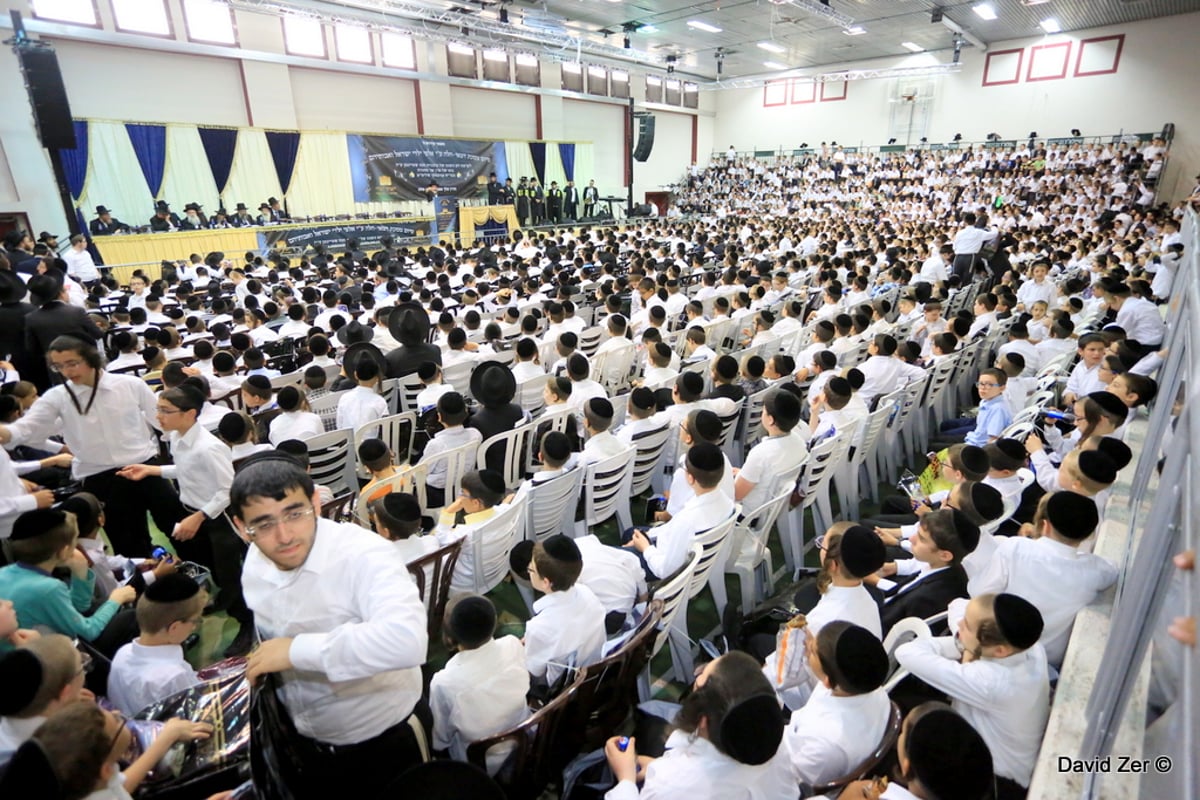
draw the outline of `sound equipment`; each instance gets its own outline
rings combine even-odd
[[[62,77],[54,50],[46,46],[20,46],[16,50],[29,98],[40,141],[46,149],[75,149],[76,143],[73,122]]]
[[[1173,139],[1175,131],[1175,124],[1170,122],[1165,123],[1160,136],[1164,141],[1169,142]]]
[[[931,24],[936,24],[942,22],[944,14],[944,10],[941,7],[932,9],[931,14]]]
[[[655,130],[655,117],[649,113],[638,117],[638,139],[633,154],[634,159],[644,163],[648,158],[653,147]]]
[[[651,205],[647,204],[640,204],[633,207],[628,215],[630,217],[650,217],[652,213]]]

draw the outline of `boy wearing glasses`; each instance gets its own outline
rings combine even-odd
[[[1006,373],[1002,369],[989,368],[980,371],[976,386],[981,401],[976,418],[960,418],[944,422],[941,427],[939,443],[934,445],[934,450],[944,449],[948,444],[961,441],[979,448],[998,438],[1011,422],[1012,413],[1004,394],[1008,379]]]
[[[120,649],[114,658],[108,681],[108,697],[115,706],[127,715],[133,715],[141,710],[197,683],[198,678],[184,657],[183,642],[197,630],[208,596],[192,578],[174,572],[150,584],[138,602],[136,613],[140,636]]]

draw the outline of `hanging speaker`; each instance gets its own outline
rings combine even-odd
[[[43,46],[26,46],[16,48],[40,141],[46,149],[72,149],[76,147],[74,128],[66,92],[54,49]]]
[[[632,157],[639,162],[645,162],[648,158],[653,147],[655,130],[655,117],[649,114],[638,117],[638,140]]]
[[[1170,122],[1164,124],[1160,137],[1164,140],[1169,142],[1173,139],[1175,131],[1175,124]]]

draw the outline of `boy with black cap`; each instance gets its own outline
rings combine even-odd
[[[81,655],[69,637],[60,634],[48,633],[27,641],[19,648],[0,657],[0,685],[5,688],[0,694],[0,763],[6,761],[38,728],[55,711],[74,702],[95,700],[84,687],[86,668]]]
[[[337,428],[356,430],[364,424],[381,419],[389,414],[388,402],[379,392],[378,387],[381,377],[378,363],[370,358],[359,358],[354,369],[355,387],[341,396],[337,408]],[[377,435],[380,427],[374,426],[372,435]]]
[[[1033,773],[1049,713],[1049,678],[1045,652],[1038,643],[1043,630],[1042,616],[1034,605],[1014,594],[987,594],[971,599],[955,636],[924,638],[901,645],[895,652],[896,660],[914,676],[950,696],[952,707],[980,733],[993,755],[1000,798],[1023,797]]]
[[[609,431],[614,415],[614,409],[611,402],[605,397],[592,397],[583,406],[584,425],[587,436],[581,455],[584,465],[601,461],[625,451],[628,446]]]
[[[1016,439],[1000,438],[982,446],[988,457],[989,467],[988,475],[983,482],[997,489],[1005,500],[1013,499],[1022,493],[1024,487],[1017,471],[1026,465],[1027,455],[1024,444]]]
[[[301,390],[294,386],[286,386],[279,390],[276,399],[280,414],[271,422],[268,438],[271,443],[277,446],[282,441],[292,439],[304,440],[325,433],[324,424],[318,415],[307,409],[305,398]]]
[[[637,387],[628,394],[626,420],[614,434],[624,445],[632,445],[645,436],[663,429],[668,424],[665,418],[658,415],[654,392],[644,387]]]
[[[377,438],[366,438],[357,448],[358,461],[367,471],[371,477],[359,492],[360,502],[372,503],[382,498],[394,489],[391,486],[376,488],[379,483],[399,474],[392,453],[384,441]]]
[[[1093,534],[1099,522],[1099,515],[1094,502],[1085,496],[1067,491],[1060,491],[1049,496],[1036,526],[1038,538],[1004,537],[999,539],[987,573],[977,593],[1007,592],[1021,596],[1035,605],[1043,617],[1045,629],[1041,640],[1050,665],[1061,666],[1076,614],[1116,581],[1119,571],[1113,563],[1097,555],[1080,551],[1080,545]]]
[[[137,618],[140,636],[118,650],[114,658],[108,680],[108,698],[120,711],[131,716],[143,709],[200,682],[183,653],[183,642],[196,632],[208,597],[194,579],[173,572],[147,587],[137,605]]]
[[[568,666],[585,667],[600,660],[606,637],[604,607],[589,588],[577,583],[583,568],[582,556],[578,547],[570,537],[557,533],[534,546],[528,569],[531,587],[545,595],[533,604],[534,615],[527,624],[525,632],[526,664],[529,674],[553,687]]]
[[[376,532],[393,543],[409,563],[437,550],[440,546],[436,536],[421,536],[421,508],[415,496],[406,492],[391,492],[369,503],[370,513]]]
[[[806,640],[807,663],[817,683],[806,704],[792,714],[783,735],[797,782],[809,785],[823,784],[848,773],[872,754],[882,738],[890,716],[891,704],[886,692],[881,688],[889,670],[888,658],[879,639],[869,631],[850,622],[837,619],[823,626],[817,635]]]
[[[431,680],[429,701],[434,720],[432,745],[434,750],[449,752],[452,759],[467,761],[467,745],[520,724],[529,714],[526,697],[531,679],[526,669],[525,649],[521,641],[512,635],[494,639],[496,612],[491,600],[477,595],[466,595],[454,601],[446,611],[445,637],[447,646],[457,651]],[[512,747],[504,746],[491,749],[486,755],[487,771],[493,775],[501,768]]]
[[[442,382],[442,369],[437,363],[430,361],[422,362],[417,371],[417,375],[424,387],[417,395],[416,402],[418,413],[423,414],[435,407],[441,396],[450,392],[455,391],[455,387],[449,385]]]
[[[495,507],[505,498],[506,489],[503,477],[500,473],[487,469],[470,471],[463,476],[459,497],[441,511],[435,534],[441,548],[463,539],[469,539],[475,529],[492,518],[497,512]],[[469,546],[465,546],[456,566],[451,583],[451,594],[467,593],[473,589],[475,567]]]
[[[607,393],[602,384],[590,378],[591,367],[587,357],[581,353],[575,353],[567,360],[566,373],[572,384],[569,403],[576,411],[582,411],[587,401],[595,397],[607,398]]]
[[[695,534],[705,531],[727,519],[735,510],[733,499],[719,489],[726,467],[724,455],[716,444],[700,443],[694,445],[688,450],[684,460],[685,481],[695,494],[668,521],[647,531],[634,529],[626,533],[624,546],[635,549],[641,557],[647,580],[660,580],[669,577],[686,562]]]
[[[447,467],[444,459],[434,460],[438,455],[467,444],[478,445],[484,440],[479,430],[464,426],[469,414],[463,396],[451,390],[437,399],[437,417],[442,427],[427,444],[418,463],[432,462],[426,482],[428,508],[439,508],[445,503],[445,487]],[[475,460],[473,452],[467,458],[464,469],[472,471],[475,467]]]
[[[782,488],[785,481],[794,480],[807,457],[807,444],[803,436],[795,433],[801,418],[801,400],[789,391],[776,389],[768,393],[763,403],[762,424],[767,436],[751,448],[742,467],[735,472],[734,497],[746,512],[753,511],[772,498]]]

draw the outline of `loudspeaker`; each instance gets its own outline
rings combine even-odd
[[[638,139],[632,157],[637,161],[644,162],[648,159],[654,143],[655,119],[652,115],[648,114],[638,117]]]
[[[1165,141],[1169,142],[1173,139],[1175,131],[1175,124],[1169,122],[1164,124],[1160,137]]]
[[[932,9],[931,14],[931,23],[936,24],[942,22],[944,13],[943,9],[941,7]]]
[[[24,78],[40,140],[46,149],[72,149],[77,147],[72,118],[55,51],[47,47],[18,47],[17,53]]]

